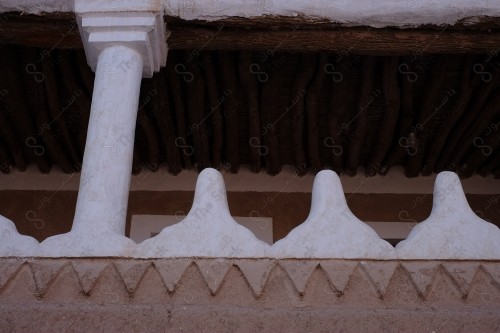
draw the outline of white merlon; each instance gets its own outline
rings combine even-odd
[[[0,257],[27,257],[34,256],[38,255],[38,248],[39,244],[37,240],[32,237],[19,234],[15,225],[12,221],[0,215]]]
[[[145,258],[176,257],[209,257],[252,258],[267,257],[269,249],[269,245],[257,239],[251,231],[237,223],[230,214],[228,206],[224,181],[220,173],[213,169],[209,168],[203,170],[200,174],[197,181],[193,205],[185,219],[175,225],[165,228],[156,236],[137,245],[134,257]]]
[[[283,239],[277,242],[272,246],[271,255],[276,258],[334,258],[357,259],[392,259],[396,258],[394,247],[379,237],[375,231],[356,217],[350,210],[347,204],[339,177],[334,171],[325,170],[318,173],[313,184],[311,209],[307,220],[294,229]]]
[[[434,190],[433,205],[430,216],[423,222],[414,227],[407,239],[399,243],[396,247],[397,256],[401,259],[500,259],[500,229],[496,226],[481,219],[473,212],[468,203],[457,175],[452,172],[441,172],[436,179]]]

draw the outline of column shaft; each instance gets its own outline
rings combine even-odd
[[[79,190],[72,232],[82,233],[111,232],[124,235],[131,173],[136,120],[143,66],[143,57],[133,49],[125,46],[109,46],[99,54],[95,78],[94,88]]]

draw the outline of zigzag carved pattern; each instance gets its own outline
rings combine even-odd
[[[188,304],[228,304],[256,306],[285,306],[289,307],[352,304],[369,304],[386,306],[392,304],[414,306],[431,303],[462,304],[495,306],[500,305],[500,261],[368,261],[346,260],[308,260],[232,259],[191,259],[187,258],[147,260],[119,259],[12,259],[0,259],[0,304],[40,302],[54,303],[121,304],[165,303]]]

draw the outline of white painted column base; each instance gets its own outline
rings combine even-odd
[[[38,256],[43,257],[130,257],[133,252],[136,245],[132,240],[122,235],[109,231],[104,231],[94,230],[94,232],[71,232],[50,237],[40,243],[40,250]]]
[[[19,234],[15,225],[12,221],[0,215],[0,257],[27,257],[34,256],[38,254],[38,248],[39,244],[37,240],[32,237]]]

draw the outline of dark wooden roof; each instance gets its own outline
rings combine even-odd
[[[366,27],[343,28],[331,23],[295,18],[230,19],[214,22],[189,22],[166,17],[171,33],[168,42],[170,49],[167,66],[152,78],[143,80],[137,123],[133,171],[166,169],[175,174],[186,168],[225,167],[236,173],[242,164],[248,164],[255,173],[264,168],[270,174],[277,174],[285,163],[294,165],[300,174],[331,168],[338,172],[354,174],[359,166],[364,166],[366,174],[387,173],[393,165],[403,165],[409,177],[445,170],[453,170],[466,177],[474,173],[500,175],[500,57],[500,19],[481,18],[473,25],[460,23],[452,27],[421,27],[417,29],[374,29]],[[69,173],[80,169],[84,147],[93,87],[93,74],[87,65],[73,14],[63,13],[39,16],[5,13],[0,16],[0,170],[7,174],[12,167],[22,170],[36,162],[41,172],[49,172],[54,164]]]
[[[484,175],[493,172],[500,177],[500,86],[499,59],[490,54],[468,55],[436,55],[396,57],[382,57],[340,53],[302,53],[192,50],[169,52],[167,67],[150,79],[143,79],[137,124],[133,169],[136,174],[142,169],[156,170],[164,167],[175,174],[185,168],[226,167],[236,173],[242,164],[249,164],[256,173],[263,168],[270,174],[279,173],[283,164],[293,164],[301,174],[327,168],[353,175],[359,166],[364,166],[366,174],[386,173],[393,165],[404,165],[408,177],[444,170],[454,170],[467,177],[476,171]],[[86,135],[93,85],[93,74],[87,66],[83,50],[40,49],[17,46],[1,46],[0,51],[0,170],[7,174],[12,166],[23,171],[29,163],[36,163],[41,172],[48,172],[56,164],[68,173],[80,168]]]

